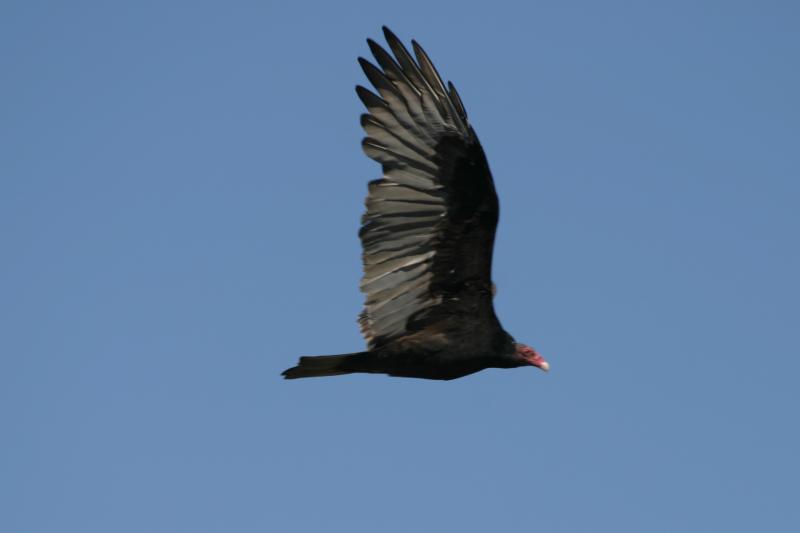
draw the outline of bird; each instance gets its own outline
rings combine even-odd
[[[366,39],[377,65],[361,57],[357,60],[376,93],[358,84],[355,91],[368,111],[359,118],[366,135],[361,144],[366,155],[382,165],[382,178],[370,181],[359,233],[363,251],[363,275],[360,286],[366,300],[358,321],[368,350],[344,355],[301,356],[297,365],[281,373],[287,379],[366,373],[449,381],[489,368],[511,368],[532,366],[548,372],[550,364],[533,348],[517,341],[502,328],[493,306],[495,289],[491,277],[492,257],[500,206],[485,153],[471,124],[459,94],[451,81],[446,86],[424,49],[412,39],[413,56],[393,32],[384,25],[383,32],[391,54],[372,39]]]

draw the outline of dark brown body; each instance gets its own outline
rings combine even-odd
[[[360,288],[367,298],[359,322],[369,349],[364,352],[335,356],[302,357],[298,365],[282,373],[288,379],[356,373],[381,373],[395,376],[445,380],[459,378],[487,368],[513,368],[529,364],[517,354],[517,344],[502,327],[493,309],[492,259],[499,204],[487,159],[453,84],[444,84],[423,49],[413,41],[414,58],[390,30],[383,28],[393,56],[372,40],[367,40],[379,67],[360,57],[362,69],[379,94],[359,86],[357,92],[368,111],[360,119],[367,136],[361,143],[366,155],[382,164],[383,178],[371,182],[359,234],[363,249],[364,274]]]
[[[515,368],[529,364],[514,356],[515,349],[513,339],[500,328],[481,337],[471,334],[460,341],[448,342],[446,334],[420,335],[388,344],[376,350],[342,355],[301,357],[298,365],[282,373],[288,379],[339,375],[354,373],[373,373],[393,376],[439,380],[450,380],[466,376],[488,368]],[[457,320],[453,317],[451,325],[458,331]],[[423,341],[428,341],[427,345],[421,345]]]

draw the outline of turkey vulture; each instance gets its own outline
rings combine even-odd
[[[298,365],[283,372],[286,379],[360,373],[381,373],[393,376],[447,380],[462,377],[487,368],[511,368],[531,365],[547,371],[550,365],[531,347],[517,342],[501,327],[493,307],[494,286],[491,280],[491,264],[499,205],[486,157],[452,82],[445,86],[425,51],[412,40],[415,59],[387,27],[382,30],[394,57],[372,39],[366,40],[379,67],[360,57],[359,62],[378,95],[359,85],[355,90],[369,112],[361,116],[361,124],[367,135],[361,144],[367,156],[382,164],[383,178],[371,182],[359,234],[363,248],[363,276],[360,286],[367,299],[358,323],[369,350],[341,355],[301,357]]]

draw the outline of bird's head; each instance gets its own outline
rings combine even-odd
[[[516,350],[515,355],[525,363],[537,367],[546,372],[549,370],[549,363],[533,348],[521,343],[516,343]]]

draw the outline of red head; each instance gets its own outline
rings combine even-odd
[[[537,367],[546,372],[549,370],[549,364],[536,350],[531,347],[517,342],[516,347],[516,355],[526,362],[526,363]]]

